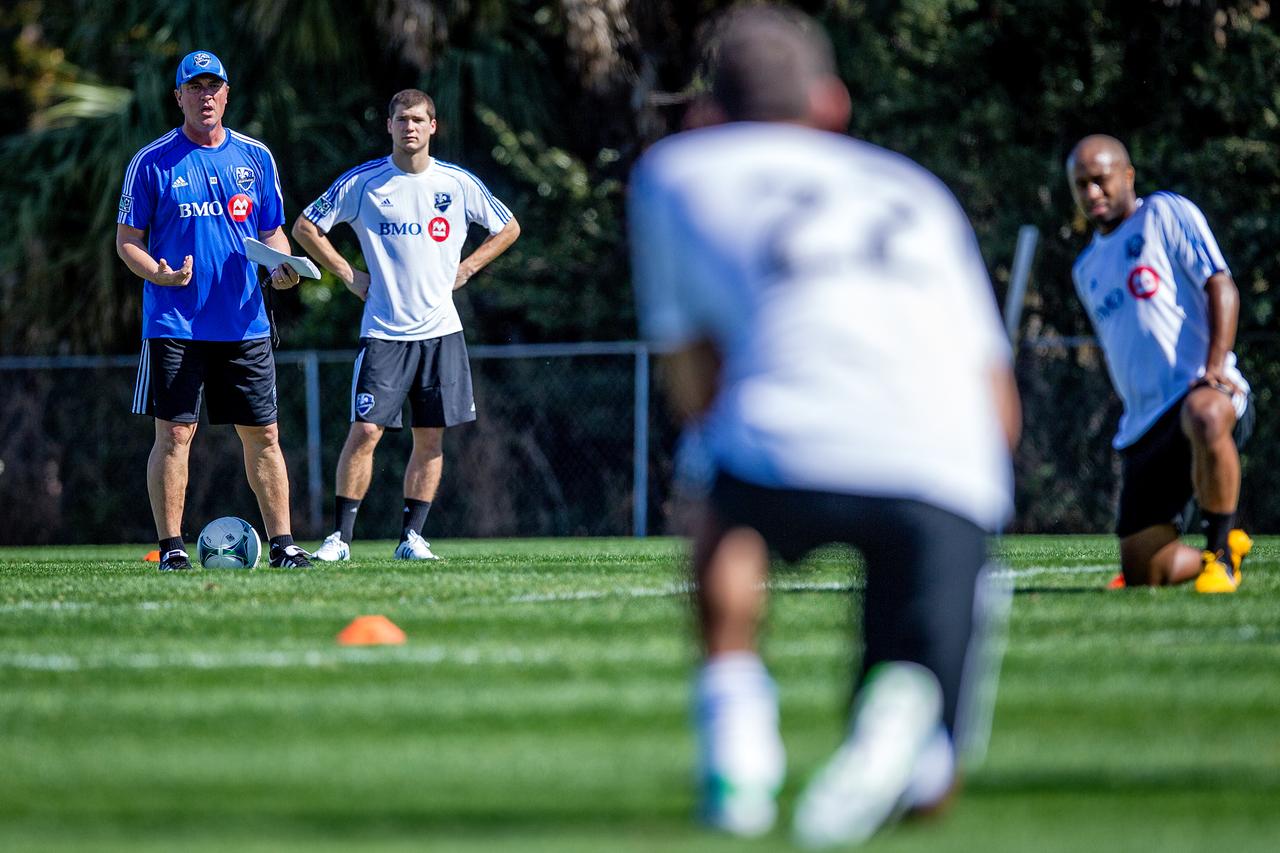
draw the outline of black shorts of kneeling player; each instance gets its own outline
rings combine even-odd
[[[1116,527],[1117,536],[1123,538],[1155,525],[1173,524],[1181,534],[1189,531],[1194,510],[1191,443],[1182,430],[1181,415],[1184,396],[1154,423],[1136,442],[1120,451],[1122,466],[1122,485]],[[1237,448],[1243,448],[1252,434],[1255,418],[1254,401],[1250,395],[1243,414],[1237,421],[1232,435]]]
[[[932,505],[909,499],[761,487],[722,473],[717,476],[708,500],[722,531],[742,526],[756,530],[774,551],[787,560],[798,560],[817,546],[846,543],[861,552],[867,568],[862,607],[864,650],[859,685],[873,666],[884,661],[911,661],[929,668],[938,678],[944,692],[944,723],[954,732],[965,662],[974,631],[974,598],[987,555],[987,535],[976,523]]]
[[[362,338],[354,369],[351,420],[376,424],[395,430],[402,429],[402,412],[405,401],[409,401],[412,427],[448,427],[476,420],[476,414],[468,356],[463,333],[457,332],[437,338],[422,340],[390,340],[374,338]]]
[[[170,422],[189,424],[198,422],[202,400],[207,398],[209,423],[214,424],[234,424],[244,426],[263,426],[275,423],[278,415],[275,357],[268,338],[239,341],[206,341],[166,338],[144,339],[136,380],[132,411]]]

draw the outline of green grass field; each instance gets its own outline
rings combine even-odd
[[[848,619],[860,572],[834,554],[778,572],[764,649],[781,691],[790,772],[779,830],[750,844],[711,836],[692,824],[692,741],[686,723],[693,649],[678,543],[668,540],[437,541],[433,543],[448,560],[431,566],[392,562],[390,543],[358,543],[354,561],[305,573],[212,571],[163,576],[139,559],[145,547],[0,549],[0,850],[386,849],[600,851],[786,850],[789,809],[800,783],[839,740],[854,649]],[[1115,544],[1107,537],[1026,537],[1003,543],[1016,590],[990,753],[945,821],[898,827],[870,844],[875,851],[1274,851],[1280,822],[1280,539],[1259,539],[1235,596],[1201,597],[1188,588],[1107,592]],[[342,648],[333,637],[355,615],[384,613],[409,634],[403,647]]]

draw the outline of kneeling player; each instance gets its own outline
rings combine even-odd
[[[1011,512],[1010,448],[1020,417],[1008,348],[972,230],[954,199],[938,180],[908,159],[842,135],[850,113],[849,94],[834,74],[830,45],[810,20],[769,7],[753,7],[728,18],[713,70],[713,95],[697,112],[702,127],[658,143],[642,158],[632,178],[629,216],[641,329],[651,341],[671,350],[665,370],[676,407],[696,419],[718,473],[695,544],[694,571],[706,659],[695,686],[704,819],[723,830],[748,836],[769,830],[785,768],[775,687],[755,649],[771,549],[793,559],[823,543],[848,543],[865,557],[864,655],[849,736],[803,792],[794,821],[797,839],[813,845],[865,839],[901,807],[931,805],[950,788],[963,703],[962,674],[973,649],[975,591],[986,559],[986,538]]]
[[[1238,445],[1248,438],[1253,418],[1248,387],[1232,352],[1237,326],[1239,293],[1202,212],[1190,200],[1168,191],[1138,199],[1128,152],[1117,139],[1097,134],[1079,141],[1066,162],[1075,202],[1097,230],[1073,266],[1074,286],[1095,328],[1124,410],[1113,444],[1123,459],[1123,482],[1118,523],[1122,575],[1112,586],[1174,584],[1194,579],[1197,592],[1234,593],[1241,580],[1240,564],[1253,544],[1243,530],[1233,530],[1241,479]],[[1208,537],[1203,551],[1181,544],[1182,512],[1193,495],[1199,505]]]

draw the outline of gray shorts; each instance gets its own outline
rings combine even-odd
[[[447,427],[476,420],[476,413],[468,358],[463,332],[458,332],[438,338],[406,341],[364,338],[355,362],[351,406],[351,420],[376,424],[397,430],[402,428],[402,411],[405,401],[410,401],[412,427]]]

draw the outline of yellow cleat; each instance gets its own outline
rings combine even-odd
[[[1245,557],[1249,554],[1253,546],[1253,541],[1244,530],[1236,528],[1230,531],[1228,538],[1228,547],[1233,573],[1233,579],[1238,587],[1242,579],[1241,572],[1241,567]]]
[[[1219,559],[1219,555],[1214,552],[1206,551],[1202,554],[1203,567],[1202,571],[1195,581],[1195,588],[1198,593],[1211,594],[1236,592],[1238,587],[1238,571],[1234,573]]]

